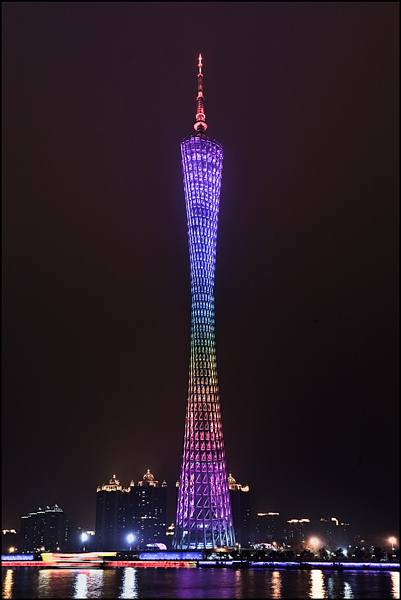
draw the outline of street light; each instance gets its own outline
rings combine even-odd
[[[135,538],[135,537],[131,532],[127,537],[127,541],[129,542],[130,546],[130,552],[131,550],[131,546]]]
[[[320,544],[320,540],[318,538],[314,537],[312,537],[309,541],[310,544],[313,548],[314,553],[316,553],[317,546]]]
[[[81,538],[83,546],[83,552],[85,552],[85,542],[87,541],[88,537],[87,532],[86,534],[85,532],[81,534]]]
[[[394,553],[394,547],[397,541],[395,537],[390,537],[389,540],[390,544],[391,542],[392,550],[392,556]]]

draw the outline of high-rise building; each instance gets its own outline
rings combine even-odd
[[[148,469],[142,480],[138,482],[137,487],[131,484],[129,489],[128,506],[128,512],[125,524],[125,529],[127,534],[132,533],[135,537],[135,547],[144,547],[148,544],[166,543],[166,532],[167,484],[164,480],[160,486]]]
[[[96,545],[98,550],[127,550],[132,546],[136,548],[142,548],[149,544],[166,543],[166,532],[167,484],[164,480],[160,487],[149,469],[137,486],[132,480],[128,488],[123,488],[114,474],[109,483],[97,488],[96,522]],[[134,535],[134,542],[128,542],[128,534]]]
[[[349,524],[344,523],[340,523],[338,519],[334,517],[328,518],[321,518],[319,524],[318,532],[322,542],[328,550],[334,551],[340,547],[347,548],[350,542],[349,539]]]
[[[255,539],[256,543],[261,544],[265,543],[273,545],[274,543],[278,546],[282,543],[283,535],[283,529],[281,526],[280,516],[278,512],[269,512],[267,513],[257,513],[256,520],[256,534]]]
[[[97,550],[97,544],[95,532],[86,528],[81,526],[78,521],[67,520],[66,526],[67,532],[67,541],[66,552],[80,552],[84,549],[88,552]]]
[[[303,518],[301,519],[292,519],[287,521],[288,527],[288,541],[289,545],[293,548],[302,548],[304,543],[308,542],[309,538],[312,533],[311,524],[310,519]]]
[[[196,121],[194,128],[197,134],[181,141],[181,149],[189,244],[192,306],[191,311],[191,346],[188,391],[183,449],[174,540],[175,549],[201,549],[236,545],[230,506],[220,406],[216,358],[214,312],[214,281],[218,217],[223,160],[223,149],[220,144],[207,138],[205,134],[207,128],[204,110],[202,58],[199,54],[198,65],[198,85]]]
[[[349,523],[340,522],[339,527],[339,532],[337,542],[339,547],[341,547],[344,549],[348,548],[351,545],[350,527]]]
[[[96,520],[95,524],[97,549],[103,551],[124,549],[120,546],[122,541],[121,536],[124,527],[124,520],[125,516],[123,490],[119,480],[113,475],[108,484],[98,486],[97,490],[96,513]]]
[[[248,485],[244,486],[236,483],[236,481],[230,472],[228,478],[229,492],[233,523],[237,544],[244,548],[248,547],[251,542],[250,515],[249,487]]]
[[[38,511],[30,513],[21,517],[21,529],[20,531],[22,552],[31,552],[39,550],[43,550],[55,552],[58,551],[65,551],[67,542],[66,513],[56,504],[51,508],[48,506],[44,509],[39,508]]]

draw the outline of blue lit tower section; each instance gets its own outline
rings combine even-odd
[[[177,549],[199,549],[236,545],[232,522],[221,419],[216,358],[214,316],[214,278],[219,204],[223,158],[223,147],[205,136],[206,126],[203,104],[202,58],[199,54],[197,110],[195,127],[196,135],[182,141],[181,150],[188,229],[192,304],[191,313],[191,347],[188,392],[182,462],[179,485],[176,522],[173,546]]]

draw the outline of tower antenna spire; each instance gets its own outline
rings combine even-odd
[[[203,83],[202,64],[202,56],[203,55],[199,54],[198,59],[198,84],[197,103],[197,107],[196,122],[194,125],[195,130],[199,136],[203,136],[207,128],[206,119],[204,111]]]

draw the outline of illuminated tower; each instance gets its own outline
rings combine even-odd
[[[220,408],[216,359],[214,317],[214,278],[219,204],[223,158],[223,149],[220,144],[207,138],[203,99],[202,58],[199,54],[198,67],[198,89],[196,122],[194,126],[196,134],[182,141],[181,149],[189,244],[192,306],[191,311],[191,347],[188,392],[182,462],[179,485],[175,533],[173,545],[178,549],[199,549],[235,545],[229,496]]]

